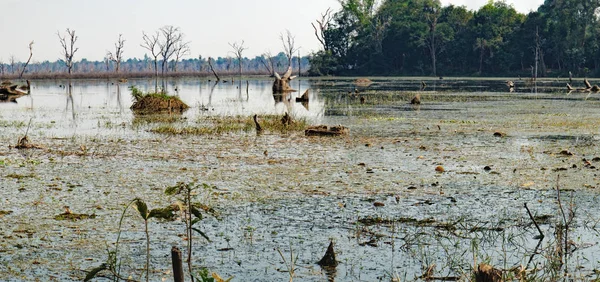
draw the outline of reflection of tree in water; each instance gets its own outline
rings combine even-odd
[[[218,80],[216,81],[215,82],[211,88],[211,90],[209,94],[209,98],[207,107],[210,107],[211,106],[213,93],[215,88],[219,82]]]
[[[74,101],[72,94],[72,92],[73,86],[71,81],[69,80],[68,86],[66,87],[67,95],[67,99],[66,104],[65,113],[68,113],[69,109],[69,104],[71,107],[71,109],[73,121],[75,121],[75,118]]]
[[[121,98],[120,83],[118,83],[116,84],[117,90],[117,104],[119,108],[121,114],[124,110],[122,100]]]

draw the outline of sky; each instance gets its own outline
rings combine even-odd
[[[246,57],[258,56],[268,51],[275,55],[283,50],[279,36],[289,30],[295,37],[296,47],[299,47],[302,56],[318,50],[320,46],[315,36],[311,23],[320,18],[322,13],[329,8],[336,12],[341,8],[338,0],[0,0],[3,12],[0,18],[0,32],[3,38],[0,48],[0,62],[8,63],[12,56],[18,61],[26,61],[29,55],[29,42],[34,41],[32,62],[53,61],[61,58],[61,47],[57,34],[65,35],[67,27],[75,31],[78,38],[76,45],[79,49],[75,54],[74,60],[78,61],[84,58],[91,60],[102,60],[108,51],[114,51],[114,45],[121,33],[125,41],[123,58],[143,58],[147,51],[140,46],[142,42],[142,32],[153,33],[161,27],[168,25],[179,27],[189,44],[191,52],[188,57],[221,57],[232,56],[230,43],[244,41],[245,50],[243,54]],[[543,0],[506,0],[520,12],[526,13],[542,4]],[[469,9],[475,10],[485,4],[488,0],[441,0],[442,5],[464,5]]]

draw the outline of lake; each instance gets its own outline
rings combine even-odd
[[[154,91],[154,80],[144,79],[120,83],[110,80],[74,80],[70,95],[67,81],[32,81],[31,95],[0,105],[0,177],[0,276],[10,280],[82,281],[88,270],[105,262],[119,235],[118,224],[126,205],[135,198],[143,199],[151,209],[172,205],[178,198],[165,195],[164,190],[178,183],[207,183],[194,196],[197,201],[214,208],[218,216],[206,215],[198,226],[212,241],[194,236],[193,263],[195,270],[205,267],[235,281],[289,281],[289,269],[294,268],[294,279],[301,281],[394,281],[417,280],[430,268],[429,278],[469,280],[473,267],[483,261],[503,270],[506,279],[525,274],[532,280],[556,280],[566,276],[579,281],[597,279],[600,248],[598,244],[598,187],[600,108],[599,94],[583,91],[567,92],[566,79],[548,78],[534,82],[516,79],[512,92],[503,78],[483,79],[450,78],[372,78],[370,84],[356,83],[354,78],[301,78],[291,82],[297,92],[273,96],[270,78],[245,78],[216,83],[201,77],[165,81],[166,92],[178,96],[191,107],[182,114],[156,120],[135,114],[129,109],[133,102],[129,85],[145,91]],[[269,131],[257,135],[253,128],[212,134],[156,134],[156,127],[190,128],[238,121],[250,123],[254,113],[261,119],[286,113],[310,125],[343,125],[351,130],[347,137],[305,137],[303,130]],[[177,245],[186,254],[185,225],[180,221],[149,220],[151,281],[172,280],[170,248]],[[124,215],[119,246],[122,276],[145,280],[146,238],[143,219],[131,208]],[[333,240],[339,265],[333,271],[316,265]],[[54,219],[67,211],[96,217],[74,221]],[[37,148],[19,150],[13,148],[24,134]],[[525,202],[546,238],[534,239],[539,233],[524,207]],[[294,100],[308,89],[310,102],[302,104]],[[409,104],[414,95],[421,95],[421,105]]]

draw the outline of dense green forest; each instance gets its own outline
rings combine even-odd
[[[314,25],[316,34],[323,49],[312,56],[310,73],[314,75],[367,75],[502,76],[534,76],[552,76],[568,76],[569,72],[579,76],[600,76],[600,0],[548,0],[535,11],[525,15],[518,12],[511,6],[502,1],[490,1],[476,11],[468,10],[463,6],[442,6],[438,0],[340,0],[341,7],[339,11],[326,10]]]

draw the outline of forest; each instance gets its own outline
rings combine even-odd
[[[314,26],[323,49],[312,56],[310,74],[315,75],[363,75],[420,76],[424,75],[443,76],[545,76],[555,77],[572,75],[585,76],[597,76],[600,72],[600,25],[598,21],[600,0],[547,0],[537,10],[525,15],[520,13],[503,1],[490,1],[475,12],[462,6],[442,6],[439,0],[385,0],[380,3],[374,0],[342,0],[340,11],[326,10]]]

